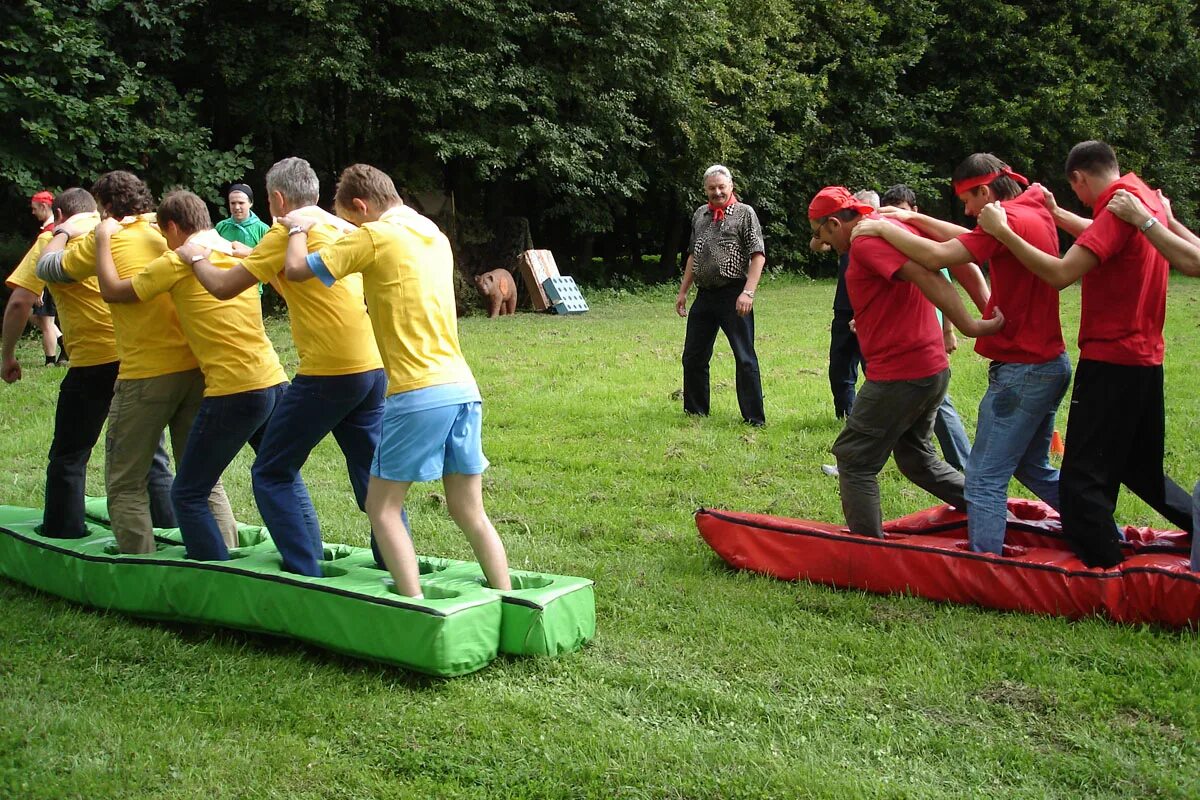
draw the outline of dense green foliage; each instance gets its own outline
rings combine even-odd
[[[242,176],[254,183],[276,158],[297,153],[310,159],[328,186],[343,165],[361,159],[385,168],[414,196],[435,202],[440,217],[458,240],[485,239],[509,217],[527,217],[535,242],[580,265],[598,255],[650,280],[676,275],[689,213],[701,200],[699,175],[717,161],[733,168],[742,197],[759,208],[769,236],[769,262],[778,268],[807,265],[805,207],[812,192],[828,182],[882,188],[898,180],[916,184],[928,209],[956,214],[946,178],[958,159],[975,150],[990,150],[1070,197],[1060,180],[1062,159],[1073,142],[1094,136],[1111,140],[1126,164],[1174,194],[1180,214],[1190,219],[1200,202],[1200,176],[1192,157],[1200,111],[1200,41],[1190,0],[1082,0],[1076,3],[987,1],[966,5],[927,0],[829,4],[812,0],[509,0],[396,0],[367,4],[353,0],[241,3],[224,0],[15,0],[0,11],[0,111],[11,126],[0,145],[0,174],[13,215],[34,188],[87,182],[100,171],[125,165],[146,174],[156,189],[182,182],[213,198],[220,185]],[[659,267],[643,268],[642,254],[660,254]]]
[[[596,581],[598,638],[578,653],[555,659],[500,659],[478,673],[454,680],[433,680],[274,638],[96,612],[0,579],[0,797],[16,800],[378,800],[507,799],[686,800],[1163,798],[1200,798],[1200,642],[1197,633],[1007,613],[779,581],[732,571],[697,536],[691,513],[701,505],[837,521],[841,513],[836,481],[821,472],[837,433],[824,369],[832,282],[768,276],[755,309],[768,424],[762,430],[745,427],[737,414],[731,352],[720,336],[713,362],[713,416],[685,418],[676,398],[684,322],[673,313],[673,287],[632,295],[592,292],[592,312],[576,317],[533,314],[462,320],[460,338],[484,395],[485,501],[516,567],[589,576]],[[31,337],[20,348],[26,379],[0,388],[0,462],[8,467],[0,502],[39,506],[60,370],[42,367],[39,343]],[[1200,340],[1196,336],[1200,282],[1176,277],[1170,288],[1165,371],[1168,473],[1187,486],[1200,474]],[[343,457],[330,436],[303,469],[327,541],[366,545],[369,528],[348,487]],[[415,485],[407,506],[419,552],[469,559],[467,542],[448,517],[438,483]],[[989,364],[965,346],[953,355],[953,396],[971,431]],[[935,502],[888,464],[882,475],[883,512],[891,519]],[[237,516],[257,523],[247,447],[223,476]],[[1116,514],[1123,523],[1164,526],[1162,519],[1124,490]],[[297,361],[285,321],[269,329],[289,373]],[[1063,291],[1063,325],[1073,343],[1081,292]],[[89,464],[89,488],[103,491],[103,443]]]

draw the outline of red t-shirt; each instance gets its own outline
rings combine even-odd
[[[958,237],[977,263],[989,262],[992,293],[983,318],[991,318],[993,309],[999,306],[1007,320],[1002,332],[976,339],[975,349],[978,354],[991,360],[1020,363],[1042,363],[1057,357],[1066,350],[1060,324],[1058,291],[1028,270],[1008,249],[980,227]],[[1019,236],[1040,250],[1057,257],[1059,253],[1057,230],[1053,218],[1045,206],[1043,192],[1038,188],[1030,188],[1015,199],[1000,202],[1007,214],[1009,225]]]
[[[881,237],[861,237],[851,242],[846,280],[867,378],[874,381],[916,380],[934,375],[949,367],[942,330],[934,307],[916,285],[896,277],[897,272],[910,259]],[[891,219],[886,220],[914,233],[920,233],[912,227]],[[878,213],[869,217],[878,220]]]
[[[1078,237],[1075,244],[1091,251],[1100,262],[1082,278],[1081,318],[1079,336],[1080,358],[1130,366],[1157,366],[1162,364],[1164,353],[1163,329],[1169,269],[1169,263],[1142,234],[1107,210],[1106,205],[1116,191],[1123,188],[1137,196],[1161,224],[1166,224],[1165,211],[1155,192],[1131,171],[1110,184],[1094,203],[1094,222]]]

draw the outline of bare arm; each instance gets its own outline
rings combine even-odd
[[[108,218],[100,223],[96,230],[96,272],[101,291],[102,298],[109,303],[128,303],[139,302],[130,279],[121,279],[118,274],[112,257],[110,237],[118,226],[114,219]]]
[[[761,253],[755,253],[751,257],[744,289],[737,299],[735,306],[738,316],[745,316],[752,311],[754,299],[753,294],[756,290],[765,262],[765,255]]]
[[[950,241],[970,230],[951,222],[936,218],[914,211],[892,207],[883,207],[879,212],[914,226],[933,239],[940,241]]]
[[[1189,276],[1200,276],[1200,239],[1169,214],[1170,226],[1152,223],[1148,229],[1142,230],[1142,226],[1148,223],[1153,217],[1141,201],[1134,195],[1122,189],[1116,192],[1107,207],[1117,217],[1135,226],[1170,263],[1172,267]]]
[[[21,367],[15,356],[16,345],[25,329],[33,308],[36,295],[21,287],[14,287],[3,315],[2,338],[0,377],[9,384],[22,379]]]
[[[316,224],[314,220],[292,213],[278,220],[290,228],[284,263],[284,274],[287,279],[294,282],[302,282],[315,277],[307,262],[308,250],[307,233]]]
[[[963,264],[972,260],[972,254],[956,239],[945,241],[937,241],[914,234],[901,227],[882,220],[870,219],[862,219],[856,224],[852,234],[852,239],[865,235],[870,236],[880,236],[906,256],[927,269],[936,272],[949,264]]]
[[[218,268],[208,260],[208,249],[189,241],[175,251],[186,264],[190,264],[196,278],[209,293],[220,300],[229,300],[258,283],[258,279],[240,264],[227,269]],[[243,246],[244,253],[252,252]]]
[[[1092,224],[1092,220],[1073,213],[1059,206],[1053,193],[1046,186],[1036,183],[1032,185],[1039,187],[1043,193],[1045,206],[1050,213],[1058,227],[1073,237],[1077,237]]]
[[[1044,252],[1019,237],[1008,225],[1006,213],[998,201],[984,206],[979,215],[980,226],[1010,250],[1024,266],[1045,282],[1060,290],[1074,283],[1099,263],[1093,252],[1082,247],[1072,246],[1063,259]]]
[[[689,254],[687,258],[679,292],[677,296],[675,307],[677,314],[681,317],[687,317],[687,299],[688,293],[693,282],[693,267],[694,259],[692,254]]]
[[[977,320],[968,313],[957,292],[952,285],[938,274],[932,273],[914,262],[910,261],[904,264],[897,274],[900,278],[916,285],[922,292],[958,330],[970,337],[979,337],[993,334],[1001,330],[1005,322],[1000,309],[996,309],[993,319],[986,320]]]
[[[962,263],[948,267],[952,275],[963,287],[982,315],[990,299],[990,288],[979,267],[973,262]]]

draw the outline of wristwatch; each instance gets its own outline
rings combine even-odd
[[[306,234],[307,232],[305,229],[299,226],[292,226],[288,232],[289,237],[294,235],[301,234]]]
[[[203,254],[195,254],[190,257],[190,262],[194,264],[205,259],[207,255]]]
[[[1140,232],[1145,233],[1156,224],[1158,221],[1155,217],[1151,216],[1142,224],[1138,228]]]

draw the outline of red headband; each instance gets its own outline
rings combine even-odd
[[[48,191],[42,190],[33,195],[32,202],[50,204],[54,201],[54,195]]]
[[[990,184],[999,177],[1008,177],[1025,186],[1031,184],[1028,179],[1005,166],[1001,170],[965,179],[953,184],[954,194],[959,195],[977,187]]]
[[[809,220],[818,220],[845,209],[852,209],[861,214],[869,214],[875,211],[874,207],[857,199],[847,188],[839,186],[830,186],[822,189],[814,197],[810,203],[808,210]]]

